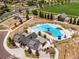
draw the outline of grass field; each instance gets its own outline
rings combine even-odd
[[[75,16],[79,16],[79,3],[74,3],[70,4],[58,5],[55,6],[42,8],[41,10],[49,12],[60,13],[65,13],[69,15]]]

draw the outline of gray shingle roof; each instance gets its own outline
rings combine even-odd
[[[38,36],[34,33],[30,34],[27,36],[27,37],[21,34],[16,34],[14,37],[14,42],[17,42],[27,46],[30,48],[35,49],[33,50],[37,50],[40,44],[41,44],[39,40],[36,39],[37,37]]]

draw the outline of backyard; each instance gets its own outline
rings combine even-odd
[[[79,3],[72,3],[70,4],[58,5],[54,6],[50,6],[43,8],[40,9],[43,11],[55,13],[65,13],[72,16],[79,16]]]

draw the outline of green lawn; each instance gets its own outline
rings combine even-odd
[[[60,13],[65,13],[69,15],[75,16],[79,16],[79,3],[74,3],[70,4],[58,5],[55,6],[42,8],[41,10],[49,12]]]

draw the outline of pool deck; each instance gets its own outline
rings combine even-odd
[[[31,30],[33,33],[34,30],[33,29],[35,28],[43,25],[46,24],[50,25],[55,26],[62,29],[63,30],[60,30],[63,35],[61,38],[61,40],[57,40],[59,39],[53,37],[54,39],[59,41],[67,39],[72,37],[72,32],[67,29],[65,29],[61,26],[57,24],[53,24],[46,23],[42,24],[38,24],[30,28],[30,32]],[[66,35],[66,38],[63,37]],[[47,34],[47,33],[46,32],[46,34]],[[49,35],[49,37],[50,37],[50,36]]]

